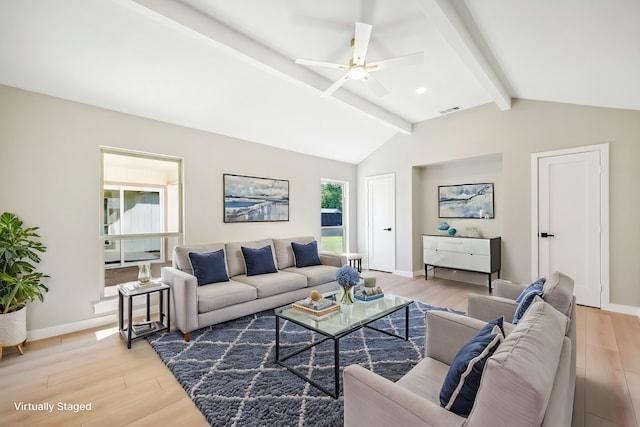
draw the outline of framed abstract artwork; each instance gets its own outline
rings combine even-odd
[[[223,174],[224,210],[224,223],[250,222],[289,221],[289,180],[263,178],[229,174]]]
[[[438,187],[438,209],[440,218],[477,218],[490,219],[494,218],[494,187],[493,183],[480,183],[476,184],[444,185]]]

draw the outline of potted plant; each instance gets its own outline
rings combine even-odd
[[[36,271],[36,264],[40,262],[40,253],[46,252],[46,247],[38,240],[40,236],[36,232],[39,227],[23,227],[23,222],[13,213],[5,212],[0,217],[0,341],[4,347],[17,346],[19,351],[22,355],[21,345],[26,341],[27,332],[26,325],[26,304],[36,298],[43,302],[44,298],[43,293],[49,290],[41,280],[50,276]]]

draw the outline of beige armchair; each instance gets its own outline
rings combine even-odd
[[[518,306],[516,299],[527,286],[526,284],[520,284],[498,279],[493,281],[493,296],[483,295],[470,295],[468,299],[468,316],[478,319],[489,321],[503,315],[505,320],[511,322]],[[571,340],[571,361],[570,370],[573,381],[572,387],[575,392],[576,358],[576,300],[573,294],[574,282],[572,278],[560,272],[555,272],[547,278],[544,284],[541,298],[570,319],[566,335]]]
[[[511,322],[518,306],[516,299],[528,285],[497,279],[493,281],[493,295],[470,295],[468,299],[468,316],[485,321],[489,321],[503,315],[506,322]],[[555,272],[546,279],[541,298],[570,319],[567,335],[572,340],[574,362],[575,360],[575,344],[576,332],[575,311],[574,282],[572,278],[560,272]]]
[[[486,362],[477,395],[468,418],[460,416],[441,407],[439,401],[439,392],[450,365],[459,349],[487,323],[480,320],[443,311],[429,310],[426,316],[426,341],[425,358],[402,378],[394,383],[358,365],[347,366],[344,371],[344,426],[466,426],[471,427],[570,426],[574,391],[570,368],[571,342],[565,335],[568,319],[547,303],[540,301],[532,305],[518,324],[510,331],[494,353]]]

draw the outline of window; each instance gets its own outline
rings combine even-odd
[[[182,176],[182,159],[104,149],[102,153],[102,211],[101,243],[104,255],[104,285],[108,287],[137,279],[138,265],[143,262],[151,262],[151,277],[160,277],[160,267],[171,264],[170,256],[175,246],[182,243],[182,204],[181,200]]]
[[[128,234],[159,233],[164,232],[164,188],[151,188],[104,185],[104,232],[106,236]],[[151,238],[149,239],[133,239],[119,240],[113,239],[105,240],[104,257],[105,265],[114,266],[124,266],[131,263],[143,261],[165,261],[163,238]]]
[[[346,209],[347,205],[347,182],[328,180],[323,179],[321,182],[321,240],[320,245],[322,251],[329,252],[339,253],[348,251],[347,232],[347,214]]]

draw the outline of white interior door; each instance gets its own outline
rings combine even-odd
[[[538,157],[538,226],[537,235],[538,257],[538,276],[547,276],[556,271],[563,272],[575,280],[575,293],[577,304],[600,307],[602,286],[601,277],[601,187],[600,167],[601,158],[599,151],[579,152]]]
[[[391,174],[367,177],[367,227],[368,265],[369,269],[390,272],[395,270],[395,191],[395,176]]]

